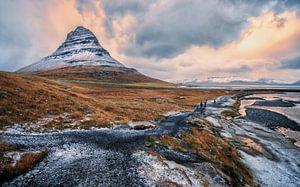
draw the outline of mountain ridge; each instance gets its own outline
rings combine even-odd
[[[254,80],[249,80],[239,79],[233,80],[217,81],[209,79],[210,80],[199,80],[197,79],[185,80],[178,83],[185,84],[218,84],[222,85],[231,84],[236,84],[253,85],[288,85],[299,84],[299,82],[292,83],[284,82],[279,81],[271,79],[261,78],[262,79]]]

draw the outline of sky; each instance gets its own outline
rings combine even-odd
[[[300,0],[209,0],[70,0],[0,0],[0,71],[15,71],[22,67],[35,62],[55,51],[60,44],[65,40],[66,34],[80,25],[90,29],[97,37],[102,46],[108,50],[113,57],[128,67],[132,67],[148,75],[165,80],[174,81],[190,79],[206,80],[215,77],[249,80],[255,80],[263,78],[287,82],[292,82],[300,79]]]

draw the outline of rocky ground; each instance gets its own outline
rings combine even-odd
[[[59,132],[45,133],[29,133],[9,130],[5,136],[8,143],[20,145],[29,151],[39,150],[45,147],[49,150],[49,155],[31,171],[16,178],[12,181],[4,184],[4,186],[142,186],[173,186],[177,185],[188,186],[232,186],[236,185],[295,186],[300,183],[299,163],[300,154],[299,149],[281,135],[265,126],[252,122],[248,117],[237,117],[233,118],[221,116],[223,110],[237,110],[233,107],[236,101],[229,96],[225,96],[218,99],[216,103],[209,102],[205,109],[199,108],[192,112],[175,112],[159,123],[145,123],[142,129],[134,126],[141,126],[143,123],[132,124],[110,128],[83,130],[67,130]]]
[[[255,108],[249,108],[246,110],[247,118],[253,121],[264,125],[272,129],[274,129],[277,127],[281,127],[288,128],[294,130],[300,131],[300,125],[296,122],[281,114],[273,112],[268,110]]]

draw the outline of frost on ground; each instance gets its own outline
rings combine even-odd
[[[168,112],[162,115],[165,116],[178,116],[184,113],[185,112],[179,111],[172,111]]]
[[[300,163],[298,159],[300,155],[299,148],[296,147],[299,141],[299,132],[284,128],[276,128],[277,132],[257,123],[251,121],[243,117],[246,115],[245,110],[253,107],[257,108],[260,106],[252,106],[258,100],[272,100],[280,98],[290,101],[299,102],[299,94],[290,93],[292,94],[257,94],[249,96],[241,100],[240,112],[242,116],[229,120],[220,118],[218,117],[219,111],[223,111],[227,105],[233,103],[232,99],[226,100],[226,97],[222,97],[217,100],[217,102],[223,102],[222,107],[213,107],[206,110],[205,114],[209,116],[204,118],[216,126],[221,125],[220,131],[221,135],[233,141],[236,145],[240,147],[240,155],[241,153],[243,163],[247,165],[252,171],[255,182],[264,186],[298,186],[295,184],[300,184],[300,176],[299,169]],[[267,110],[277,112],[289,117],[290,118],[296,115],[299,121],[298,110],[298,104],[294,107],[263,107]],[[278,133],[279,132],[289,139],[286,139]],[[296,145],[295,147],[292,143]]]
[[[156,124],[154,122],[150,121],[143,121],[137,122],[129,121],[128,124],[131,129],[139,130],[143,130],[153,128],[157,127],[156,126]]]
[[[244,159],[244,161],[252,170],[255,174],[256,180],[258,180],[262,186],[278,186],[293,187],[296,185],[294,184],[299,184],[300,182],[299,178],[295,177],[295,173],[290,168],[286,166],[286,163],[282,162],[275,162],[266,158],[267,157],[258,156],[254,156],[244,153],[246,152],[241,151],[241,154]]]
[[[33,132],[37,133],[54,132],[59,131],[63,129],[79,129],[81,125],[82,124],[91,120],[91,116],[90,114],[84,115],[82,119],[79,120],[71,118],[73,117],[68,113],[63,113],[65,114],[57,115],[50,115],[47,117],[39,119],[35,122],[22,123],[16,124],[8,128],[7,128],[6,132],[14,133],[21,132]]]
[[[3,156],[7,158],[11,158],[12,159],[11,162],[12,166],[16,166],[15,165],[17,162],[21,157],[22,153],[18,151],[12,151],[14,152],[9,152],[4,154]]]
[[[209,117],[204,118],[216,127],[222,127],[220,124],[218,119],[214,117],[208,116]]]
[[[133,157],[139,161],[140,165],[138,169],[138,175],[145,181],[146,185],[152,186],[161,185],[168,183],[176,184],[182,186],[204,186],[209,184],[213,186],[218,186],[225,185],[225,181],[220,176],[219,185],[216,179],[212,179],[210,176],[205,173],[201,173],[198,171],[176,163],[172,161],[166,160],[157,156],[148,153],[144,151],[133,153]],[[203,168],[209,163],[202,163],[198,164],[198,168]],[[213,171],[212,169],[209,170]]]

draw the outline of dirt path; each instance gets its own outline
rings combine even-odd
[[[56,133],[34,134],[6,134],[9,143],[17,144],[30,151],[38,150],[44,147],[48,147],[49,151],[49,156],[43,161],[33,170],[24,175],[18,177],[10,183],[3,184],[6,186],[79,186],[142,186],[144,181],[138,177],[136,169],[140,163],[132,157],[132,153],[145,149],[145,138],[152,136],[159,136],[165,134],[176,134],[180,127],[180,123],[192,113],[183,113],[179,115],[170,117],[160,124],[160,126],[154,129],[141,131],[132,130],[128,127],[117,128],[113,129],[87,130],[69,131]]]

